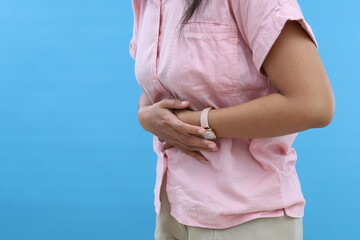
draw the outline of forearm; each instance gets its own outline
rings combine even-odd
[[[238,105],[220,109],[214,109],[210,111],[208,116],[209,124],[214,130],[218,137],[243,138],[261,138],[274,137],[293,133],[316,127],[320,127],[325,126],[322,114],[320,109],[316,109],[318,105],[289,98],[279,93],[275,93]],[[181,120],[194,125],[200,125],[200,112],[188,112],[180,113],[179,117]]]

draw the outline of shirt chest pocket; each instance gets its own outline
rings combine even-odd
[[[176,32],[173,37],[171,45],[168,67],[168,82],[170,87],[176,95],[182,95],[181,92],[208,93],[235,93],[239,90],[237,76],[238,68],[237,45],[237,30],[236,26],[210,23],[190,22],[192,23],[185,24],[181,32]]]

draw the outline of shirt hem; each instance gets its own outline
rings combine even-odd
[[[170,214],[180,223],[184,225],[195,227],[207,228],[216,229],[224,229],[236,226],[250,221],[253,220],[261,218],[268,218],[281,217],[285,215],[289,217],[298,218],[302,218],[303,214],[298,215],[293,213],[289,212],[284,208],[284,209],[273,210],[276,212],[271,212],[271,215],[267,212],[261,212],[251,213],[243,215],[242,216],[241,220],[233,221],[224,221],[224,219],[218,220],[217,223],[221,222],[222,224],[218,225],[206,224],[200,224],[200,223],[193,220],[189,217],[180,213],[177,214],[177,211],[172,209]]]

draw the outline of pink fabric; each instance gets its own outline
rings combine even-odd
[[[135,61],[135,73],[139,84],[154,103],[166,98],[177,98],[190,101],[192,110],[199,111],[209,106],[220,108],[236,105],[267,95],[276,91],[270,86],[270,81],[261,70],[262,63],[287,20],[298,20],[316,44],[311,28],[305,20],[296,0],[210,0],[201,6],[196,16],[185,26],[179,35],[178,26],[186,1],[180,0],[133,0],[134,20],[134,33],[130,45],[130,52]],[[297,133],[284,136],[259,139],[221,138],[216,140],[220,148],[220,152],[202,152],[211,161],[211,165],[202,164],[191,157],[174,148],[161,153],[162,144],[155,136],[153,143],[154,149],[157,154],[157,175],[155,189],[155,206],[158,214],[161,206],[159,196],[163,174],[167,172],[168,181],[166,187],[171,205],[171,214],[180,222],[187,225],[220,229],[230,227],[256,218],[281,216],[285,213],[290,216],[298,218],[303,217],[305,201],[303,197],[295,166],[297,155],[292,145]]]

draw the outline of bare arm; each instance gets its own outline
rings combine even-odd
[[[209,123],[214,129],[218,137],[249,138],[261,138],[272,137],[290,134],[312,128],[324,127],[330,123],[334,114],[335,108],[335,102],[331,85],[315,45],[307,34],[296,21],[287,22],[282,32],[269,53],[263,64],[263,68],[271,80],[272,84],[278,92],[238,105],[226,108],[210,110],[209,115]],[[182,111],[178,111],[177,114],[182,121],[195,125],[200,125],[199,118],[201,112]]]

